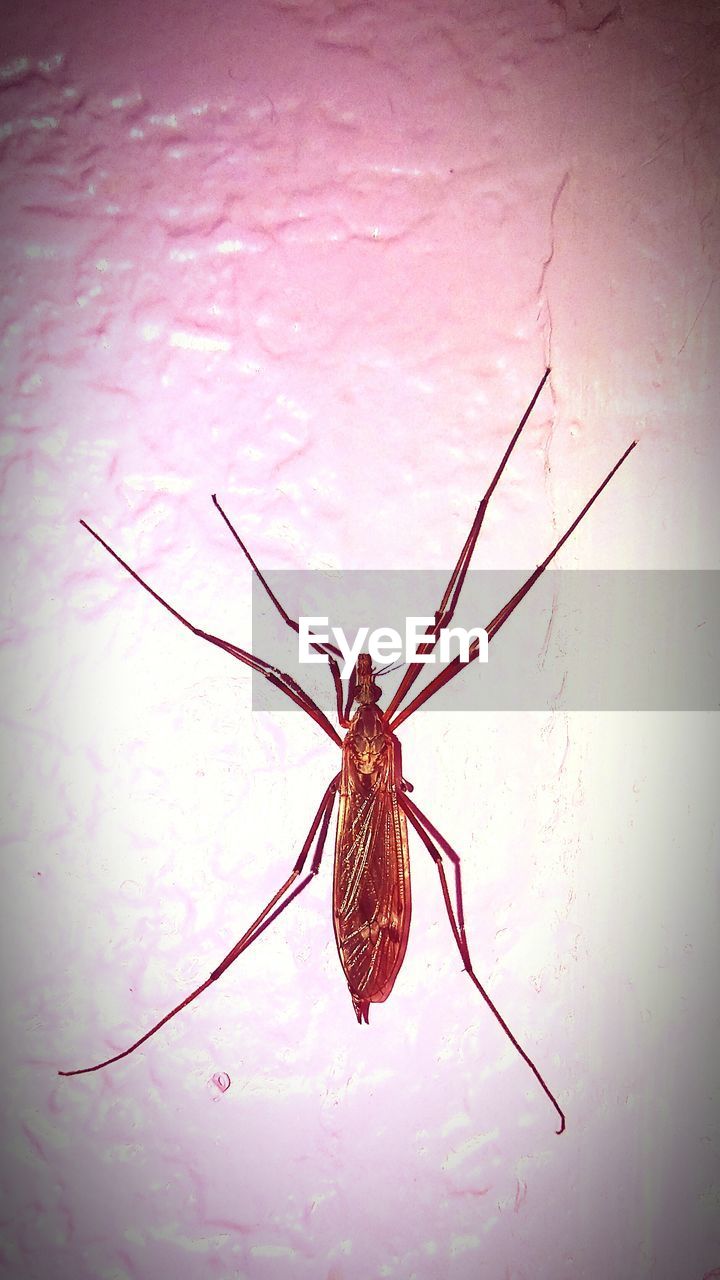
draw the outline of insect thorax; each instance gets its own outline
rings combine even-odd
[[[385,723],[382,711],[373,703],[361,704],[352,720],[343,745],[343,750],[348,753],[349,759],[361,775],[374,775],[388,760],[388,756],[392,749],[392,736]]]

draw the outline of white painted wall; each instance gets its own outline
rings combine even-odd
[[[331,938],[330,869],[217,986],[134,1057],[99,1075],[60,1081],[54,1073],[121,1049],[206,976],[287,874],[338,753],[299,715],[253,716],[247,672],[175,625],[79,528],[84,517],[192,621],[250,647],[250,573],[208,500],[217,491],[262,566],[451,568],[487,480],[547,360],[554,375],[490,509],[476,564],[532,568],[632,437],[641,444],[561,557],[564,568],[717,568],[717,93],[710,7],[661,4],[324,3],[92,4],[62,0],[49,12],[24,7],[6,28],[3,109],[3,558],[9,622],[2,654],[5,737],[3,1175],[10,1213],[3,1275],[31,1280],[370,1280],[698,1280],[718,1265],[716,785],[718,738],[714,715],[419,715],[404,730],[405,766],[418,800],[463,855],[466,918],[479,974],[564,1103],[568,1132],[556,1139],[552,1110],[461,972],[429,858],[413,845],[415,913],[407,962],[390,1000],[358,1028]]]

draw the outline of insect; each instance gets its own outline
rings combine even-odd
[[[405,701],[424,664],[410,662],[386,710],[379,708],[380,691],[369,653],[360,653],[345,690],[340,672],[340,651],[331,643],[319,640],[310,646],[327,658],[334,686],[341,737],[326,715],[294,679],[261,658],[194,625],[145,582],[85,521],[79,522],[144,589],[184,627],[255,670],[302,708],[341,750],[341,769],[327,786],[290,875],[208,978],[128,1048],[90,1067],[58,1073],[66,1077],[97,1071],[131,1054],[214,983],[305,889],[319,871],[334,805],[338,798],[333,887],[333,922],[338,953],[358,1021],[368,1023],[370,1004],[387,1001],[401,968],[407,947],[411,913],[408,825],[412,827],[435,864],[451,931],[467,974],[558,1114],[560,1135],[565,1127],[565,1115],[549,1086],[500,1013],[473,968],[465,929],[459,856],[410,796],[413,787],[403,777],[398,727],[478,655],[479,639],[472,640],[466,659],[456,655],[410,702]],[[480,504],[438,609],[418,649],[418,656],[431,653],[454,614],[491,496],[550,373],[549,367],[544,373]],[[488,641],[496,635],[590,509],[637,443],[633,441],[547,556],[486,627]],[[285,624],[298,633],[300,624],[285,611],[214,495],[212,501]],[[454,895],[450,890],[444,859],[453,867]]]

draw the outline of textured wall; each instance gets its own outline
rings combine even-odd
[[[464,855],[466,917],[479,973],[564,1103],[568,1133],[555,1138],[553,1111],[460,970],[430,859],[413,844],[415,913],[407,961],[391,999],[358,1028],[331,939],[330,868],[215,988],[132,1058],[100,1074],[60,1081],[56,1068],[84,1065],[123,1047],[204,978],[287,874],[338,753],[301,715],[252,715],[246,670],[181,629],[78,526],[84,516],[193,621],[250,647],[250,572],[208,500],[216,490],[264,566],[450,568],[491,470],[548,359],[554,372],[486,520],[477,565],[532,567],[633,436],[639,447],[559,560],[571,568],[706,568],[718,565],[717,476],[717,12],[711,4],[391,0],[386,6],[312,0],[24,4],[7,28],[0,71],[3,163],[3,563],[8,622],[2,654],[5,809],[3,828],[3,1276],[27,1280],[641,1280],[699,1280],[719,1265],[717,1066],[716,723],[711,715],[418,715],[404,729],[405,768],[419,801]]]

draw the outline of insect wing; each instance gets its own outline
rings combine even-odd
[[[370,780],[360,778],[347,757],[343,760],[334,872],[334,926],[338,950],[359,1020],[368,1020],[369,1003],[387,1000],[403,961],[408,941],[411,912],[410,876],[406,819],[398,803],[395,788],[395,762],[392,751]]]

